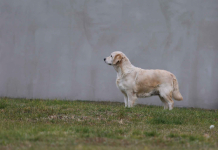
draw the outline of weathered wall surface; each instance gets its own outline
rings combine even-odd
[[[112,0],[0,0],[0,96],[15,97],[38,98],[54,98],[76,100],[74,99],[87,100],[116,101],[123,101],[123,97],[116,87],[115,83],[116,75],[114,69],[103,62],[103,58],[109,55],[113,51],[119,50],[124,52],[135,66],[147,69],[165,69],[173,73],[177,76],[184,101],[175,103],[176,106],[212,108],[218,108],[218,0],[212,0]],[[138,103],[162,105],[158,97],[150,97],[152,98],[140,99]]]

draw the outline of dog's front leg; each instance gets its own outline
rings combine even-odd
[[[137,97],[135,93],[131,91],[129,91],[128,93],[127,91],[128,101],[128,107],[133,107],[135,103],[135,102],[137,99]]]
[[[125,107],[129,106],[128,105],[128,99],[127,95],[124,91],[120,91],[122,92],[124,96],[124,99]]]
[[[125,107],[129,106],[128,105],[128,99],[127,95],[124,94],[124,99]]]

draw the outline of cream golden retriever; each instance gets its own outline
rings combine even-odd
[[[159,96],[161,101],[164,103],[164,109],[167,109],[172,110],[174,105],[174,102],[172,98],[179,101],[183,100],[183,98],[179,91],[179,88],[177,80],[174,74],[164,70],[146,70],[133,66],[125,54],[119,51],[117,51],[112,53],[109,57],[104,58],[104,60],[108,65],[112,65],[116,71],[117,72],[117,76],[116,83],[117,86],[123,94],[124,96],[125,107],[133,107],[137,98],[143,98],[155,95]]]

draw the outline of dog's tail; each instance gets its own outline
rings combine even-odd
[[[178,82],[175,76],[175,75],[172,74],[173,78],[173,94],[172,94],[174,99],[178,101],[182,101],[183,99],[183,98],[179,90],[179,87]]]

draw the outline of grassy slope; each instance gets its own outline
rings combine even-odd
[[[50,100],[46,101],[42,100],[30,100],[18,99],[0,98],[0,149],[72,149],[70,148],[80,149],[153,149],[218,149],[218,110],[212,110],[175,108],[171,111],[165,110],[161,107],[154,106],[138,105],[133,108],[124,108],[124,104],[120,103],[72,101]],[[212,123],[216,127],[210,130],[209,127]]]

